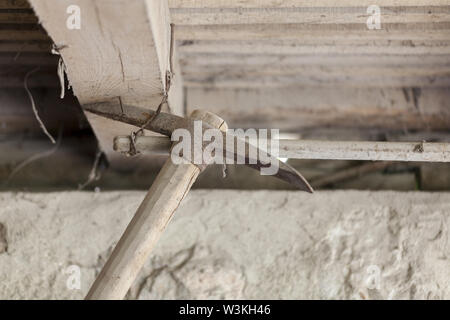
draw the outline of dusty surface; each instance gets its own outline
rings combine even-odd
[[[190,193],[170,225],[129,294],[129,298],[149,299],[196,298],[322,299],[326,298],[341,299],[450,299],[450,194],[436,193],[354,192],[320,192],[313,195],[291,192],[197,191]],[[65,192],[41,194],[19,193],[0,193],[0,299],[36,298],[53,299],[82,298],[144,195],[142,192]],[[80,271],[80,289],[77,289],[77,270]]]

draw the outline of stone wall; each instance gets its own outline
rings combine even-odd
[[[354,191],[305,193],[276,191],[229,191],[193,190],[186,198],[128,295],[131,299],[209,299],[446,299],[450,299],[450,194],[440,193],[358,192]],[[0,299],[82,299],[143,197],[144,192],[117,192],[0,193]],[[80,277],[80,290],[77,281],[78,269]]]

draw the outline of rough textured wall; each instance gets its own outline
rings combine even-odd
[[[261,191],[255,192],[231,191],[197,191],[190,193],[170,225],[129,294],[129,298],[150,299],[197,298],[322,299],[326,298],[339,299],[349,298],[362,299],[450,299],[450,194],[438,193],[350,192],[319,192],[313,195],[294,192]],[[17,193],[0,193],[0,299],[31,298],[82,298],[145,194],[141,192],[62,192],[45,194]],[[77,286],[73,264],[80,267],[81,290],[69,289]]]

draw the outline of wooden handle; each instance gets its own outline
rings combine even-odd
[[[105,265],[86,296],[86,300],[106,300],[123,299],[165,229],[179,205],[200,173],[200,169],[195,164],[181,164],[175,165],[169,157],[135,214]],[[191,115],[191,119],[202,120],[222,130],[226,130],[226,123],[219,117],[207,112],[196,110]]]
[[[185,164],[175,165],[168,159],[156,179],[121,238],[104,267],[92,286],[86,298],[90,300],[123,299],[160,237],[180,203],[187,193],[200,172],[199,168],[192,164]]]

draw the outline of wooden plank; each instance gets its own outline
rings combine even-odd
[[[341,5],[334,7],[291,7],[231,8],[227,7],[223,8],[175,8],[171,9],[171,14],[172,20],[175,24],[186,25],[253,24],[280,24],[299,23],[322,24],[339,24],[356,23],[365,25],[370,16],[367,12],[368,6],[347,7]],[[404,23],[433,23],[446,22],[450,21],[450,6],[444,6],[406,6],[396,7],[394,6],[382,7],[381,11],[383,24]]]
[[[449,85],[448,60],[450,32],[450,7],[448,1],[377,1],[382,13],[382,30],[368,30],[366,23],[368,16],[366,7],[375,4],[369,1],[346,0],[342,1],[275,1],[271,0],[253,1],[232,0],[228,1],[186,1],[172,0],[170,4],[173,21],[178,24],[176,32],[185,82],[188,87],[227,88],[249,88],[295,86],[309,86],[404,87],[444,87]]]
[[[216,54],[182,53],[181,63],[183,67],[184,77],[188,86],[195,85],[249,87],[268,85],[274,86],[298,84],[311,85],[327,85],[392,86],[400,87],[407,86],[448,86],[447,78],[450,64],[450,56],[445,54],[433,55],[407,55],[347,54],[317,54],[291,55],[275,54],[271,55],[259,54]]]
[[[29,2],[26,0],[0,0],[0,9],[17,9],[30,8]]]
[[[47,40],[39,41],[13,41],[15,40],[10,41],[4,40],[6,41],[0,41],[0,53],[7,52],[15,52],[13,53],[22,52],[51,52],[52,45],[51,41]]]
[[[169,0],[169,4],[170,8],[277,8],[281,7],[288,8],[328,7],[359,7],[363,6],[367,7],[374,4],[372,0],[306,0],[302,1],[294,0]],[[388,6],[443,6],[448,5],[448,0],[377,0],[376,4],[383,7]]]
[[[62,0],[56,2],[52,0],[32,0],[31,3],[44,27],[56,44],[65,46],[60,52],[66,65],[68,78],[78,99],[82,105],[102,101],[111,101],[111,108],[120,108],[122,103],[138,105],[150,109],[156,109],[162,99],[165,87],[165,77],[169,62],[170,34],[170,24],[169,10],[166,2],[154,0],[137,0],[132,2],[123,0],[112,1],[98,0]],[[101,146],[113,162],[116,156],[112,149],[113,136],[130,132],[136,128],[88,114],[89,120],[100,142]],[[77,5],[81,8],[82,25],[80,30],[70,30],[66,28],[66,8],[70,5]],[[179,98],[174,100],[170,96],[179,91],[170,89],[169,100],[178,102],[171,105],[172,113],[183,114],[183,103],[179,103]],[[180,86],[181,74],[175,70],[176,76],[172,87]]]
[[[299,65],[334,66],[400,66],[404,65],[431,66],[448,65],[450,61],[450,56],[446,54],[426,55],[407,55],[397,54],[388,55],[366,54],[302,54],[294,55],[272,54],[210,54],[184,53],[180,55],[180,61],[184,67],[188,65],[197,66],[200,68],[219,66],[268,66],[270,65],[279,67],[288,66]]]
[[[311,87],[297,87],[287,88],[223,89],[187,88],[187,99],[188,113],[193,107],[206,109],[222,116],[227,122],[231,128],[276,128],[286,131],[298,132],[303,131],[307,128],[324,131],[328,128],[339,129],[357,129],[364,132],[374,129],[380,129],[385,132],[391,130],[446,130],[450,124],[450,115],[448,105],[450,98],[450,92],[449,88],[435,89],[406,88],[402,89],[376,88],[339,88],[333,87],[325,88]]]
[[[393,86],[397,87],[410,86],[428,86],[449,86],[450,64],[443,66],[417,66],[413,65],[401,66],[373,66],[369,65],[357,66],[327,66],[303,65],[299,66],[293,65],[281,66],[267,64],[269,65],[251,66],[232,65],[218,66],[209,66],[205,68],[200,68],[196,65],[183,68],[186,85],[203,85],[215,87],[225,86],[230,87],[246,87],[300,85],[343,85],[376,87]]]
[[[11,30],[4,29],[0,29],[0,40],[12,40],[17,41],[22,40],[26,41],[35,40],[47,40],[48,36],[40,30],[17,30],[9,29]]]
[[[360,76],[332,75],[318,75],[314,76],[297,74],[289,75],[268,75],[257,78],[251,77],[245,77],[244,75],[224,76],[209,75],[201,78],[184,75],[184,82],[187,87],[222,88],[258,88],[265,87],[270,88],[293,87],[301,86],[310,87],[321,87],[325,88],[336,87],[368,87],[381,88],[386,87],[395,88],[410,87],[443,88],[450,87],[450,73],[444,72],[441,74],[406,76],[402,75],[393,77],[385,75],[371,76],[364,75]]]
[[[450,162],[450,143],[430,143],[418,141],[414,142],[396,142],[374,141],[330,141],[308,140],[279,140],[281,157],[297,159],[338,160],[356,160],[379,161],[405,161],[409,162],[413,161],[428,162]]]
[[[37,23],[38,21],[37,17],[36,17],[31,9],[17,10],[4,10],[0,9],[0,23]]]
[[[269,54],[190,53],[181,53],[181,62],[186,85],[191,86],[226,87],[255,87],[268,86],[305,85],[309,86],[326,85],[373,86],[377,87],[390,86],[396,87],[421,86],[448,86],[450,59],[448,54],[425,55],[383,54],[301,54],[297,55]]]
[[[326,41],[320,42],[316,40],[301,40],[257,40],[253,41],[225,40],[214,40],[178,41],[178,49],[181,57],[187,54],[227,54],[231,55],[238,54],[252,54],[256,56],[265,55],[321,55],[325,54],[332,55],[410,55],[435,55],[450,54],[450,40],[435,41],[433,40],[413,41],[401,40],[383,40],[367,41],[363,39],[357,40]]]
[[[227,40],[261,40],[276,39],[280,40],[299,39],[311,41],[316,39],[319,43],[323,41],[358,40],[408,40],[412,41],[433,40],[438,40],[447,41],[450,33],[450,22],[444,22],[442,23],[417,23],[383,24],[382,30],[368,30],[366,24],[316,24],[254,24],[248,25],[244,24],[224,25],[200,25],[196,26],[182,25],[176,27],[176,40],[214,40],[218,39]]]
[[[258,77],[290,75],[294,76],[299,74],[312,77],[333,76],[344,75],[349,78],[366,76],[370,77],[377,76],[395,77],[402,76],[419,76],[438,77],[445,76],[450,74],[450,61],[440,66],[428,64],[416,65],[412,64],[398,65],[354,65],[310,65],[306,64],[298,65],[272,65],[268,64],[254,65],[235,65],[231,64],[221,65],[211,65],[206,68],[201,68],[197,65],[186,64],[183,68],[183,72],[192,82],[196,79],[203,81],[209,77],[214,81],[215,79],[244,78],[254,79]]]

